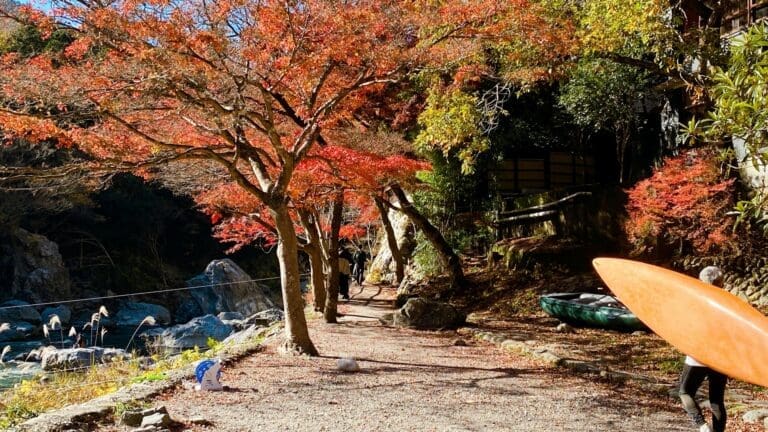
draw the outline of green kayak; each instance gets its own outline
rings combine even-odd
[[[555,293],[540,296],[540,304],[543,310],[550,315],[573,325],[604,328],[621,331],[647,330],[646,326],[630,311],[623,306],[617,299],[609,295],[586,293]]]

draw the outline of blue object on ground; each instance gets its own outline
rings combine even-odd
[[[196,368],[195,373],[196,379],[198,383],[202,383],[205,374],[207,370],[213,366],[217,362],[210,360],[205,360],[200,362]],[[219,370],[217,374],[217,380],[219,380],[221,375],[221,370]]]

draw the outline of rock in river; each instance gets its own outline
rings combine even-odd
[[[212,338],[218,341],[222,341],[233,332],[233,327],[224,323],[217,317],[209,314],[202,317],[198,317],[191,320],[187,323],[178,325],[164,329],[152,329],[141,333],[145,337],[156,338],[157,345],[169,348],[178,349],[188,349],[196,346],[203,348],[207,346],[208,338]]]
[[[169,324],[171,320],[170,312],[163,306],[147,303],[133,302],[129,302],[120,308],[115,317],[115,324],[118,326],[137,326],[148,316],[152,316],[158,324]]]

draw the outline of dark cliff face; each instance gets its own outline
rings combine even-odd
[[[12,286],[19,270],[16,264],[26,252],[12,234],[19,227],[44,236],[56,244],[71,280],[71,289],[67,297],[76,298],[86,294],[104,295],[109,291],[119,294],[184,286],[187,279],[204,271],[210,261],[225,257],[226,246],[211,238],[211,221],[197,210],[190,199],[177,196],[168,190],[130,175],[115,176],[105,189],[88,194],[82,199],[63,197],[69,204],[54,211],[48,211],[40,207],[26,206],[23,212],[8,220],[14,221],[0,227],[0,299],[12,297],[19,290]],[[273,257],[256,248],[245,248],[230,257],[253,277],[271,276],[277,274],[277,262]],[[173,306],[177,296],[157,296],[153,301]],[[45,297],[49,301],[53,292],[39,292],[27,297]],[[33,200],[34,196],[30,193],[25,199]],[[25,200],[24,195],[14,199]]]

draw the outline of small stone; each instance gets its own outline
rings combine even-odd
[[[127,426],[135,427],[140,426],[143,418],[142,412],[137,410],[130,410],[122,413],[121,418],[121,423]]]
[[[468,345],[466,341],[464,339],[460,338],[459,338],[455,340],[454,340],[452,344],[454,346],[466,346]]]
[[[633,336],[642,336],[647,335],[647,332],[641,330],[637,330],[632,333]]]
[[[157,428],[169,426],[171,422],[170,416],[166,413],[161,413],[159,412],[142,418],[141,427],[152,426]]]
[[[337,369],[344,372],[357,372],[361,369],[354,358],[339,358],[337,361]]]
[[[155,414],[160,413],[164,414],[168,414],[168,412],[165,406],[160,406],[158,407],[145,409],[141,411],[142,416],[145,417]]]
[[[576,331],[571,326],[566,323],[562,323],[557,326],[555,330],[560,333],[573,333]]]
[[[745,423],[756,423],[767,418],[768,418],[768,409],[757,409],[755,410],[750,410],[743,414],[742,418]]]
[[[194,417],[189,419],[189,423],[191,424],[205,426],[212,426],[213,422],[209,420],[202,417]]]

